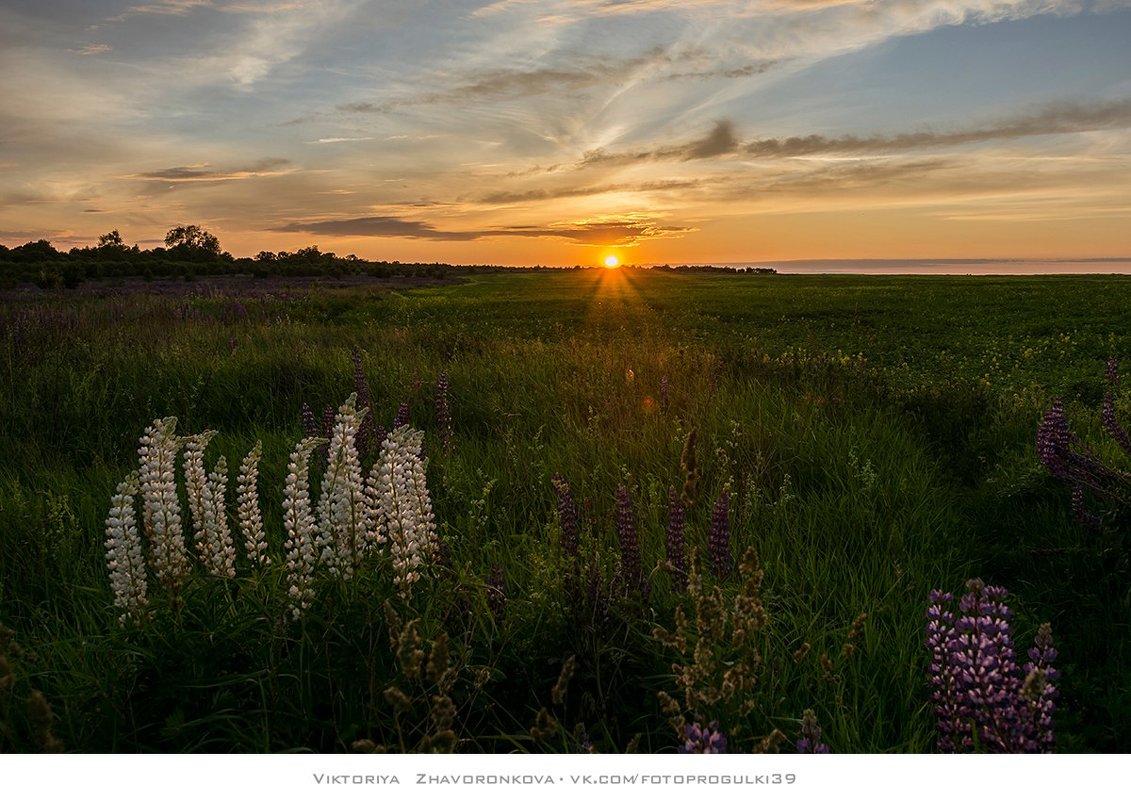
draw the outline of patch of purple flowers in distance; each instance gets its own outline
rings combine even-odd
[[[932,591],[927,612],[926,646],[932,658],[927,672],[936,714],[939,751],[947,753],[982,751],[993,753],[1049,753],[1055,745],[1053,730],[1056,690],[1052,683],[1059,676],[1051,664],[1056,657],[1048,624],[1041,627],[1024,674],[1016,663],[1010,623],[1011,611],[1004,602],[1008,593],[1002,588],[987,585],[975,578],[967,583],[968,592],[957,601],[951,593]]]

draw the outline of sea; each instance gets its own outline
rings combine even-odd
[[[1072,260],[1063,259],[1036,260],[945,259],[933,260],[924,259],[796,260],[718,263],[712,266],[743,269],[772,268],[781,274],[860,274],[883,275],[1084,275],[1131,275],[1131,258],[1097,258]]]

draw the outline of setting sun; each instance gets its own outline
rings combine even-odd
[[[618,267],[620,263],[618,258],[614,255],[610,255],[604,258],[604,263],[605,267],[610,269]]]

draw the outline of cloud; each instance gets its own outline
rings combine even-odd
[[[438,229],[429,222],[392,216],[370,216],[350,219],[290,223],[270,230],[279,232],[320,234],[345,237],[391,237],[445,241],[469,241],[492,237],[550,237],[563,238],[582,245],[619,246],[632,246],[643,240],[688,233],[692,228],[659,225],[655,220],[634,217],[565,223],[542,226],[510,226],[479,230],[454,231]]]
[[[680,180],[680,179],[645,182],[634,184],[605,184],[505,192],[495,192],[479,198],[477,202],[493,205],[502,205],[579,197],[585,197],[616,193],[638,193],[680,191],[699,187],[702,182],[696,179]]]
[[[742,146],[742,152],[750,156],[774,158],[840,153],[866,154],[949,147],[995,140],[1016,139],[1035,136],[1079,133],[1107,129],[1131,127],[1131,98],[1115,101],[1088,103],[1067,101],[1049,104],[1034,111],[1005,118],[989,125],[948,132],[927,131],[892,135],[827,137],[822,135],[756,140]]]
[[[479,238],[483,233],[475,232],[441,231],[430,223],[391,216],[372,216],[349,219],[305,222],[294,222],[270,230],[281,232],[308,233],[347,237],[394,237],[448,241],[465,241]]]
[[[649,161],[673,160],[682,161],[710,158],[734,153],[739,149],[740,143],[736,136],[733,123],[728,120],[719,120],[705,137],[677,145],[627,153],[614,153],[601,149],[587,152],[582,157],[580,166],[603,165],[624,165]]]
[[[174,167],[153,171],[122,176],[128,178],[173,183],[213,183],[279,175],[288,172],[284,168],[291,164],[290,160],[282,158],[265,158],[250,166],[228,170],[211,170],[207,164]]]
[[[370,141],[375,138],[371,136],[360,136],[358,137],[328,137],[306,142],[306,144],[329,144],[349,142]]]
[[[69,51],[83,56],[98,55],[112,51],[113,47],[108,44],[102,43],[92,43],[77,49],[73,49]]]
[[[196,9],[213,6],[212,0],[161,0],[157,2],[133,6],[125,11],[105,21],[110,22],[121,22],[133,16],[143,15],[184,16]]]
[[[617,58],[590,56],[571,66],[547,66],[530,69],[507,69],[481,70],[470,73],[467,79],[449,89],[392,99],[384,102],[359,101],[338,104],[337,111],[364,114],[384,114],[401,107],[450,103],[464,104],[502,98],[513,99],[586,90],[603,84],[621,81],[634,72],[649,65],[667,63],[671,61],[661,48],[652,48],[639,55],[627,58]]]
[[[989,124],[947,132],[925,131],[887,135],[855,136],[829,136],[814,134],[802,136],[740,141],[731,120],[719,120],[705,137],[678,144],[628,152],[612,152],[602,149],[586,152],[576,166],[619,166],[658,161],[686,161],[736,155],[757,158],[785,158],[824,155],[866,155],[958,146],[996,140],[1008,140],[1047,135],[1060,135],[1131,127],[1131,98],[1108,101],[1063,101],[1046,104],[1030,111],[1002,118]]]

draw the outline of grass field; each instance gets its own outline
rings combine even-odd
[[[805,710],[812,709],[832,752],[929,752],[937,747],[923,628],[931,589],[960,593],[970,577],[1008,588],[1019,662],[1042,622],[1050,622],[1058,655],[1057,748],[1062,751],[1125,751],[1131,726],[1131,579],[1125,508],[1086,499],[1104,523],[1098,532],[1077,522],[1069,491],[1037,461],[1036,430],[1054,398],[1062,398],[1074,432],[1105,462],[1125,471],[1128,457],[1104,433],[1100,417],[1107,358],[1131,354],[1131,280],[1117,277],[983,277],[721,276],[587,270],[478,275],[463,283],[406,290],[284,288],[236,293],[186,282],[177,293],[124,288],[101,297],[39,293],[0,300],[0,625],[0,750],[159,751],[673,751],[684,742],[684,723],[717,721],[730,750],[795,749]],[[295,621],[289,610],[282,504],[290,454],[304,434],[303,403],[319,418],[356,391],[355,352],[372,401],[372,422],[389,432],[399,411],[422,432],[439,550],[405,600],[387,549],[370,551],[350,580],[317,572],[312,605]],[[111,495],[138,462],[138,439],[153,420],[171,416],[180,435],[218,430],[204,457],[209,469],[222,454],[232,474],[258,439],[263,449],[258,486],[272,565],[256,568],[240,553],[234,578],[208,575],[200,563],[174,592],[150,576],[146,620],[119,625],[104,547]],[[669,566],[671,494],[684,495],[686,553],[701,556],[689,590]],[[226,513],[236,530],[235,478],[228,483]],[[1131,392],[1114,398],[1122,420],[1131,412]],[[436,396],[441,373],[447,377],[447,414]],[[378,455],[361,451],[365,472]]]

